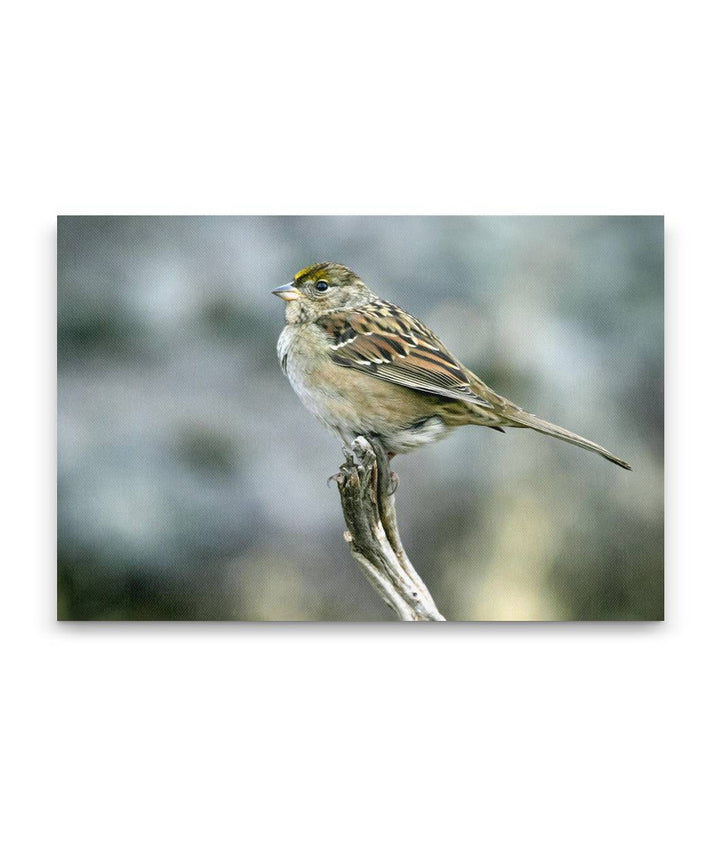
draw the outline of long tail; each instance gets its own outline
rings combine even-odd
[[[628,463],[614,455],[606,449],[599,445],[570,431],[546,421],[522,410],[506,414],[508,422],[503,424],[520,427],[528,427],[546,435],[557,438],[577,446],[594,452],[615,464],[627,470],[633,469]]]

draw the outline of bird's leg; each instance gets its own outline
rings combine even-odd
[[[382,460],[378,467],[384,465],[387,473],[383,473],[383,477],[382,482],[386,495],[391,496],[397,491],[399,484],[399,478],[396,472],[389,469],[389,464],[395,456],[396,453],[386,452],[382,448],[382,455],[378,458]]]
[[[390,460],[394,457],[394,453],[387,453],[382,443],[379,438],[375,436],[367,437],[369,443],[374,451],[377,463],[378,481],[378,497],[381,501],[382,496],[391,496],[396,492],[398,485],[398,478],[396,474],[390,470],[389,465]]]
[[[387,492],[389,496],[393,495],[397,491],[399,484],[399,477],[394,471],[390,470],[388,476],[389,483],[387,487]],[[395,453],[387,453],[388,465],[395,456]]]

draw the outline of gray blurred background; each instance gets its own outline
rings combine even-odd
[[[392,618],[348,553],[337,488],[325,483],[343,459],[338,441],[305,411],[278,367],[274,346],[284,324],[284,305],[269,290],[291,279],[299,268],[328,259],[348,264],[380,295],[423,319],[465,364],[501,393],[525,408],[607,446],[634,466],[630,474],[590,453],[532,432],[462,428],[440,443],[393,460],[401,483],[396,498],[400,528],[407,551],[448,620],[658,619],[663,616],[663,220],[654,217],[60,217],[58,221],[58,616],[63,619],[129,619],[372,620]]]

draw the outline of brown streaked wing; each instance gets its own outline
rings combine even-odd
[[[423,392],[491,407],[491,403],[473,392],[469,378],[464,368],[447,350],[436,336],[421,322],[392,304],[377,300],[360,309],[331,313],[317,321],[331,340],[331,357],[337,364],[373,375],[387,381]]]

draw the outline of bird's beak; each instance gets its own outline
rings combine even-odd
[[[299,299],[301,295],[300,293],[293,283],[289,283],[272,290],[272,293],[287,302]]]

